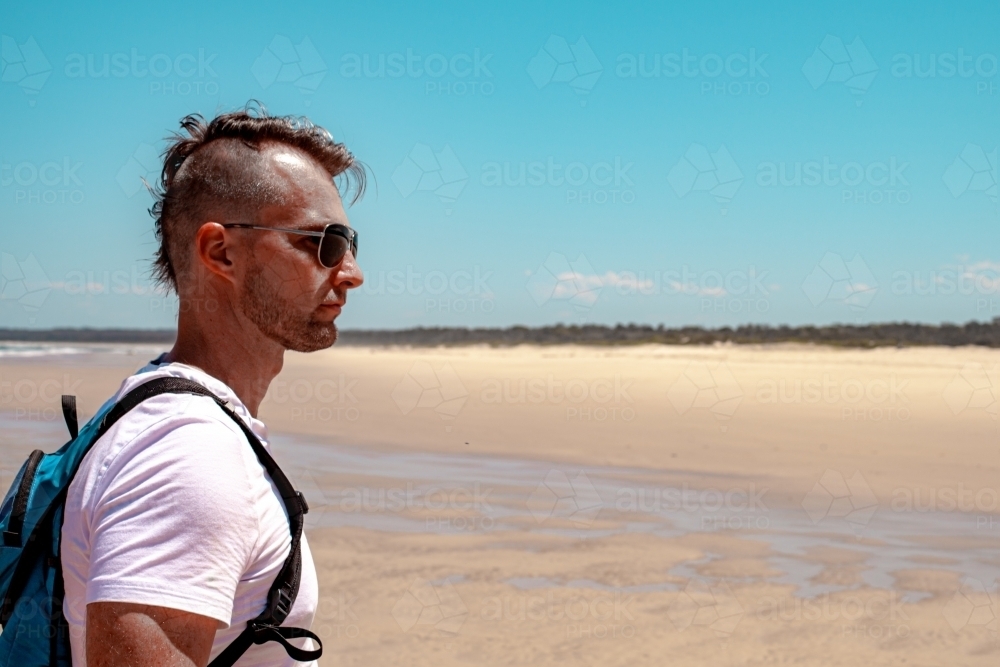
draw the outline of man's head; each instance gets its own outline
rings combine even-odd
[[[334,320],[346,300],[347,290],[361,285],[362,275],[350,251],[335,268],[324,267],[317,258],[317,238],[285,232],[223,227],[232,223],[320,232],[327,224],[348,224],[337,183],[354,191],[354,200],[363,193],[365,172],[344,145],[334,141],[328,132],[305,119],[267,116],[265,112],[240,111],[219,116],[209,122],[194,114],[181,120],[182,134],[175,135],[168,149],[152,213],[159,242],[154,268],[157,278],[180,296],[182,309],[198,310],[210,290],[213,303],[226,297],[236,312],[286,349],[309,351],[330,347],[336,339]]]

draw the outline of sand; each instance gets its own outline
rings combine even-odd
[[[413,349],[345,347],[311,355],[290,354],[259,414],[271,428],[278,458],[311,499],[309,534],[317,559],[323,601],[315,627],[328,646],[322,664],[367,665],[645,664],[996,665],[1000,652],[996,582],[1000,572],[1000,442],[997,418],[1000,352],[977,348],[846,350],[791,345],[766,347],[488,348]],[[139,350],[36,357],[0,357],[3,484],[33,445],[51,450],[65,438],[57,403],[64,386],[78,395],[83,414],[90,414],[152,351]]]

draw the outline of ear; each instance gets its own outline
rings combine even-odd
[[[234,266],[232,259],[233,247],[228,232],[219,222],[206,222],[200,226],[195,235],[195,252],[197,260],[212,273],[230,281],[235,281]]]

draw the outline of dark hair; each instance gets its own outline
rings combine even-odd
[[[179,121],[183,132],[173,134],[163,155],[164,162],[159,183],[151,189],[155,202],[149,211],[155,222],[155,232],[159,244],[153,264],[154,278],[167,288],[177,291],[177,274],[186,261],[186,253],[180,250],[190,242],[197,228],[212,216],[220,219],[236,216],[242,221],[253,222],[262,207],[283,202],[285,193],[270,177],[269,165],[262,156],[262,148],[267,144],[279,143],[296,148],[309,156],[328,172],[335,183],[342,180],[345,191],[354,188],[353,204],[364,194],[366,171],[342,143],[336,143],[328,131],[303,117],[268,115],[263,106],[252,102],[242,110],[220,115],[208,122],[199,114],[188,115]]]

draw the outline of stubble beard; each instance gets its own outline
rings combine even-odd
[[[307,312],[294,301],[282,296],[276,286],[267,280],[262,266],[256,266],[247,273],[239,303],[242,312],[264,335],[287,349],[299,352],[311,352],[329,348],[337,341],[338,331],[334,322],[318,322],[312,319],[311,312]]]

